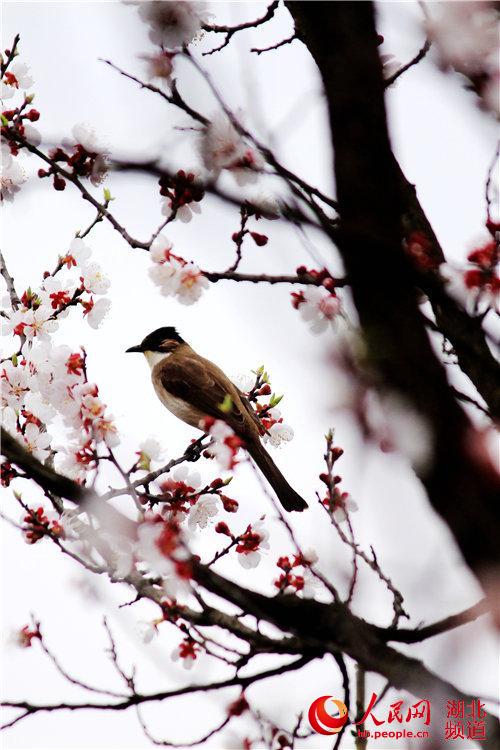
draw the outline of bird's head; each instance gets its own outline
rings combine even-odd
[[[133,346],[126,350],[127,353],[143,353],[151,367],[169,355],[185,342],[173,326],[159,328],[147,335],[139,345]]]

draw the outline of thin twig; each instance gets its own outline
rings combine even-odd
[[[223,49],[228,45],[233,35],[238,32],[263,25],[273,17],[275,12],[279,5],[279,0],[273,0],[268,7],[266,13],[260,18],[253,21],[243,23],[233,26],[209,24],[203,24],[202,27],[204,31],[208,32],[223,33],[226,35],[224,40],[221,45],[209,51],[202,53],[204,55],[210,55]]]
[[[432,43],[427,37],[422,47],[414,58],[404,65],[391,76],[385,80],[384,84],[385,88],[387,88],[392,85],[395,81],[409,69],[419,63],[426,55],[430,48]]]
[[[284,46],[289,44],[295,40],[299,38],[294,31],[291,36],[279,42],[267,47],[261,48],[251,48],[250,51],[259,55],[266,52],[278,49]]]

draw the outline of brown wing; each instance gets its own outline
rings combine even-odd
[[[211,362],[200,357],[192,357],[187,355],[178,358],[174,356],[170,357],[162,364],[161,377],[162,384],[170,394],[185,401],[202,413],[215,418],[224,420],[234,431],[242,437],[254,432],[253,426],[249,428],[249,419],[246,409],[242,403],[237,389],[219,368]],[[228,394],[232,399],[232,407],[229,413],[223,412],[220,407]]]
[[[240,389],[235,386],[240,398],[243,405],[248,414],[256,426],[258,430],[260,435],[268,434],[268,431],[264,427],[262,423],[259,419],[250,402],[247,397]]]

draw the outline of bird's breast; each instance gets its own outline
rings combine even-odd
[[[170,394],[158,378],[153,375],[152,380],[155,391],[159,399],[168,410],[178,418],[191,426],[200,429],[199,424],[201,419],[203,419],[206,415],[196,409],[187,402]]]

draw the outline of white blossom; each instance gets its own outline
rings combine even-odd
[[[91,328],[97,329],[105,318],[107,317],[111,307],[111,302],[109,298],[102,297],[93,304],[92,308],[86,316],[87,321]]]
[[[163,83],[170,84],[173,70],[173,54],[163,50],[153,55],[141,55],[140,57],[146,64],[148,79],[152,82],[160,85]]]
[[[41,462],[45,461],[49,453],[48,447],[50,446],[51,438],[46,432],[41,432],[40,428],[32,423],[28,423],[25,428],[23,435],[26,450]]]
[[[329,324],[335,325],[336,319],[341,310],[340,300],[322,287],[314,287],[310,286],[303,293],[304,300],[299,304],[299,312],[303,320],[309,323],[310,328],[313,333],[322,333],[327,329]]]
[[[215,495],[201,495],[194,506],[190,510],[188,518],[188,524],[191,529],[195,529],[197,526],[202,529],[206,528],[210,521],[218,514],[220,507],[220,499]]]
[[[100,141],[95,128],[85,123],[78,123],[72,129],[72,135],[77,144],[81,145],[88,153],[105,155],[107,152],[107,148],[105,144]]]
[[[146,563],[152,572],[162,576],[172,575],[174,568],[172,561],[163,554],[157,544],[157,542],[162,532],[162,524],[145,522],[139,525],[137,532],[138,539],[137,544],[137,552],[138,558]]]
[[[198,471],[191,471],[184,463],[174,469],[171,474],[171,477],[174,482],[183,482],[186,486],[191,487],[195,490],[201,488],[201,477]]]
[[[156,438],[150,437],[140,443],[139,448],[141,452],[147,456],[150,460],[155,461],[162,461],[163,449],[159,441]]]
[[[138,632],[141,639],[144,644],[148,644],[152,642],[154,638],[158,635],[158,625],[157,621],[140,621],[137,625]]]
[[[196,264],[190,262],[183,266],[179,276],[179,284],[176,293],[178,300],[183,304],[189,305],[197,301],[201,296],[204,290],[209,287],[209,282]]]
[[[298,593],[304,598],[309,599],[314,599],[317,593],[320,586],[320,582],[313,574],[310,570],[306,568],[302,574],[302,577],[305,583]]]
[[[338,502],[338,505],[333,512],[333,516],[335,520],[339,523],[346,522],[349,513],[354,512],[358,510],[358,505],[351,497],[348,493],[342,493]]]
[[[257,549],[248,552],[244,551],[238,553],[238,560],[241,566],[248,570],[257,567],[259,564],[262,556],[261,551],[269,549],[269,545],[268,540],[269,534],[263,523],[260,521],[252,525],[252,532],[258,535],[260,538]]]
[[[134,558],[131,550],[123,549],[114,554],[113,565],[113,573],[116,578],[122,579],[128,576],[134,569]]]
[[[206,10],[206,3],[189,0],[175,1],[153,0],[139,3],[139,16],[149,27],[148,33],[150,39],[154,44],[171,49],[178,48],[190,43],[201,31],[202,23],[209,19],[209,15]]]
[[[0,202],[7,201],[12,202],[15,194],[20,190],[20,186],[27,180],[26,175],[23,169],[19,164],[17,160],[13,158],[5,147],[2,147],[1,155],[0,176]]]
[[[196,656],[189,654],[182,657],[180,652],[183,645],[175,648],[172,652],[171,657],[173,661],[182,660],[183,667],[187,670],[191,670],[196,660]]]
[[[309,565],[313,565],[318,562],[319,558],[317,552],[312,548],[308,548],[302,552],[302,557]]]
[[[450,65],[467,74],[479,74],[487,69],[494,70],[498,68],[498,52],[499,42],[497,16],[494,8],[487,2],[448,2],[433,4],[427,23],[427,32],[436,45],[444,63]]]
[[[3,405],[12,407],[19,410],[29,389],[28,374],[25,368],[19,365],[15,366],[9,359],[1,365],[5,376],[2,379],[2,386],[1,393]]]
[[[24,333],[29,341],[35,337],[40,341],[50,341],[50,335],[58,329],[58,322],[50,319],[54,311],[47,304],[41,304],[38,308],[26,310],[23,321],[25,325]]]
[[[255,383],[255,376],[251,376],[247,374],[239,373],[231,377],[231,380],[237,387],[241,391],[245,394],[249,393],[253,387]]]
[[[81,267],[88,261],[91,255],[91,249],[85,243],[82,239],[77,237],[73,239],[69,247],[69,253],[74,259],[77,265]]]
[[[56,411],[47,400],[43,398],[40,394],[30,389],[26,394],[24,400],[24,409],[25,409],[43,422],[46,423],[55,417]]]
[[[110,286],[110,281],[103,271],[101,266],[96,261],[85,265],[82,269],[83,283],[86,290],[94,294],[102,295],[106,293]]]
[[[178,219],[183,223],[188,223],[192,220],[193,214],[201,214],[201,208],[197,201],[191,201],[191,203],[180,206],[176,209],[175,218]],[[163,204],[161,212],[167,218],[171,217],[173,212],[171,199],[167,199]]]
[[[269,441],[273,447],[280,447],[284,442],[288,442],[292,440],[294,436],[294,432],[292,427],[285,423],[277,422],[269,428],[268,433],[264,437],[264,442]]]
[[[24,136],[27,142],[36,147],[37,147],[41,144],[42,138],[40,132],[33,126],[28,123],[24,123]],[[31,155],[32,152],[26,151],[27,156]]]
[[[0,99],[9,99],[15,94],[16,90],[21,90],[26,91],[33,85],[34,81],[30,74],[28,64],[18,61],[14,61],[9,67],[2,81],[1,92]]]
[[[227,116],[223,113],[217,113],[208,125],[201,139],[200,148],[201,154],[205,167],[217,176],[223,168],[230,170],[238,184],[243,185],[257,180],[258,174],[264,168],[264,160],[259,152],[245,142]]]

